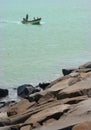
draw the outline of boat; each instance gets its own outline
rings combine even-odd
[[[23,20],[21,22],[24,24],[28,24],[29,23],[35,25],[36,25],[40,24],[41,18],[36,18],[35,20],[35,18],[32,20],[26,20],[24,17]]]

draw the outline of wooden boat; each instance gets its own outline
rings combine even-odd
[[[23,20],[21,22],[24,24],[28,24],[29,23],[34,25],[39,24],[40,24],[41,18],[36,18],[35,20],[35,18],[32,20],[26,20],[24,17]]]

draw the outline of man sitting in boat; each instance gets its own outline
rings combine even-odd
[[[26,22],[28,21],[28,14],[26,14],[26,18],[23,18],[23,21]]]
[[[28,21],[28,14],[26,14],[26,21]]]

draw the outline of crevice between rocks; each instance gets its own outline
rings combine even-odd
[[[47,121],[51,119],[59,120],[61,117],[61,115],[62,117],[64,113],[68,112],[69,109],[67,109],[62,112],[55,113],[52,115],[48,116],[44,119],[38,122],[41,126],[42,125]]]

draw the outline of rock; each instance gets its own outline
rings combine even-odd
[[[73,130],[91,130],[91,121],[87,121],[89,122],[84,122],[76,125],[71,129]]]
[[[90,87],[91,81],[91,74],[88,78],[80,81],[75,84],[74,84],[71,86],[66,88],[61,91],[59,91],[58,95],[57,93],[57,98],[60,99],[68,98],[69,97],[70,98],[80,96],[87,95],[89,98],[91,95],[91,85]]]
[[[0,130],[11,130],[11,127],[9,126],[3,126],[5,127],[0,127]]]
[[[70,86],[77,83],[77,82],[81,81],[81,78],[80,77],[76,77],[72,79],[68,82],[69,87]]]
[[[90,125],[88,123],[89,121],[91,125],[91,74],[90,70],[91,68],[83,68],[79,69],[73,70],[70,74],[66,75],[55,80],[48,84],[42,83],[41,83],[37,86],[36,87],[37,89],[41,87],[42,88],[41,90],[43,91],[36,92],[34,87],[30,85],[26,85],[22,86],[19,87],[24,89],[20,89],[20,94],[24,96],[24,99],[16,103],[12,103],[12,104],[1,102],[1,107],[5,104],[7,104],[8,108],[6,111],[1,111],[2,108],[0,109],[1,113],[0,122],[0,130],[34,130],[32,129],[39,130],[85,130],[83,129],[89,130],[90,127],[86,127]],[[83,122],[83,124],[80,123]]]
[[[11,126],[6,126],[0,127],[0,130],[20,130],[18,125],[9,125]]]
[[[47,89],[48,85],[50,85],[50,83],[38,83],[40,84],[36,87],[39,87],[44,90]]]
[[[9,107],[7,111],[8,116],[14,116],[15,115],[25,113],[23,112],[27,111],[28,108],[36,104],[35,103],[35,102],[30,103],[32,102],[28,102],[30,101],[26,99],[22,99],[21,101]]]
[[[62,102],[62,103],[67,104],[73,105],[85,100],[89,99],[88,98],[87,96],[77,96],[79,97],[67,98],[63,99]]]
[[[39,99],[38,102],[40,104],[46,104],[47,102],[51,102],[55,100],[54,95],[50,93],[48,93],[46,94]]]
[[[91,68],[91,62],[87,62],[86,64],[79,66],[79,69],[90,68]]]
[[[91,122],[91,100],[90,98],[86,100],[79,103],[75,105],[66,113],[59,118],[60,119],[50,124],[45,125],[40,128],[33,129],[36,130],[72,130],[72,127],[77,124],[82,122],[89,121]],[[81,130],[83,130],[82,128]]]
[[[38,122],[41,126],[45,121],[46,121],[52,118],[56,119],[57,121],[64,112],[69,110],[70,106],[70,105],[65,104],[63,105],[57,105],[53,107],[52,106],[50,111],[50,108],[45,109],[33,115],[29,118],[28,117],[28,121],[27,119],[25,123],[33,123],[33,124]]]
[[[0,108],[4,107],[5,106],[5,102],[0,102]]]
[[[82,73],[80,72],[86,73],[91,71],[91,68],[79,68],[81,69],[77,69],[76,72]]]
[[[9,116],[7,116],[7,112],[0,112],[0,119],[5,119]]]
[[[10,106],[16,103],[14,102],[16,101],[7,101],[5,102],[0,102],[0,112],[5,112],[9,107]]]
[[[8,95],[8,90],[6,89],[1,89],[0,87],[0,98],[5,97]]]
[[[38,102],[39,100],[43,95],[42,95],[39,93],[35,93],[31,95],[26,98],[27,99],[31,102]]]
[[[62,72],[64,76],[69,74],[76,70],[75,68],[71,68],[69,69],[62,69]]]
[[[32,129],[30,125],[28,125],[21,127],[20,130],[31,130]]]
[[[24,113],[16,116],[10,117],[12,118],[8,117],[9,118],[2,120],[1,118],[0,121],[0,126],[11,125],[15,125],[24,123],[32,114],[30,113]]]
[[[31,94],[36,93],[34,92],[39,92],[40,90],[36,88],[29,84],[25,84],[20,86],[17,88],[17,95],[23,98],[24,98],[30,95]]]
[[[74,72],[78,72],[81,73],[82,72],[86,73],[91,71],[91,62],[89,62],[85,64],[78,67],[80,68],[76,69],[76,68],[62,69],[62,72],[64,76],[70,74]]]

